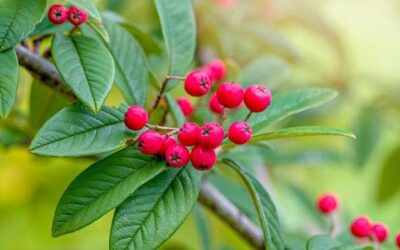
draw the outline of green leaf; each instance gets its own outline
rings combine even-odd
[[[307,250],[363,250],[374,249],[369,246],[361,245],[343,244],[343,243],[324,235],[318,235],[309,239],[307,243]]]
[[[271,88],[276,87],[280,83],[288,79],[291,71],[289,67],[288,63],[281,58],[276,56],[271,55],[267,55],[259,58],[255,60],[246,67],[242,72],[241,78],[239,82],[245,87],[250,86],[248,85],[259,83],[263,83],[267,86]]]
[[[400,189],[400,183],[398,180],[398,175],[400,168],[400,145],[393,150],[389,153],[386,159],[385,159],[381,168],[380,176],[378,185],[377,200],[381,202],[387,201],[395,195],[399,193]]]
[[[197,200],[200,187],[202,174],[189,165],[182,169],[169,169],[141,187],[120,206],[116,209],[111,230],[110,249],[156,249],[169,238],[179,228],[191,211]]]
[[[129,104],[136,104],[144,106],[146,99],[148,80],[148,71],[146,59],[143,50],[131,34],[115,23],[107,19],[104,24],[106,29],[110,35],[110,42],[108,46],[114,58],[116,69],[115,82],[120,89],[123,95]]]
[[[274,131],[268,132],[264,132],[254,135],[249,143],[257,143],[262,141],[266,141],[279,139],[299,137],[310,136],[320,136],[324,135],[329,136],[342,136],[351,138],[355,139],[355,135],[348,131],[341,129],[327,127],[319,126],[303,126],[299,127],[294,127],[279,129]],[[231,148],[237,146],[229,141],[225,141],[224,144],[226,148]]]
[[[330,89],[318,88],[310,88],[312,89],[294,90],[279,94],[273,97],[272,103],[269,108],[265,111],[261,113],[255,114],[249,119],[249,123],[252,127],[254,132],[261,130],[291,115],[319,106],[336,97],[337,93],[336,91]]]
[[[196,45],[196,27],[193,3],[192,0],[154,0],[160,20],[163,34],[169,58],[169,70],[168,74],[177,76],[186,75],[186,72],[191,64],[194,56]],[[172,89],[177,83],[177,81],[170,81],[166,89]]]
[[[162,52],[162,50],[161,46],[159,42],[151,33],[147,31],[138,24],[132,22],[127,20],[115,13],[113,12],[107,11],[103,13],[103,17],[116,23],[120,25],[126,29],[127,31],[133,35],[145,52],[150,54],[152,53],[156,53],[158,54]]]
[[[250,174],[242,167],[235,162],[229,159],[223,159],[222,162],[234,169],[242,179],[246,185],[248,189],[255,207],[260,221],[261,227],[263,233],[265,245],[265,250],[283,250],[284,246],[282,236],[281,228],[278,215],[275,207],[269,195],[256,178],[255,178]]]
[[[156,160],[157,158],[146,156],[131,146],[95,163],[83,172],[71,183],[62,196],[57,206],[54,217],[52,230],[53,236],[58,236],[76,231],[90,224],[120,204],[141,186],[165,170],[166,166],[165,161]]]
[[[17,56],[15,50],[11,49],[12,50],[5,51],[0,53],[0,118],[6,118],[11,111],[12,107],[15,102],[17,94],[19,73],[19,68]]]
[[[109,107],[103,107],[99,113],[93,113],[80,103],[76,103],[62,110],[49,120],[45,124],[40,130],[34,139],[30,146],[31,152],[39,155],[58,156],[78,156],[91,155],[114,150],[124,145],[126,140],[134,135],[124,126],[124,116],[126,107],[117,109]]]
[[[52,52],[56,66],[66,84],[80,100],[94,111],[99,111],[111,89],[114,78],[115,70],[114,62],[112,56],[108,50],[104,45],[92,38],[81,36],[66,36],[57,32],[52,44]]]
[[[185,121],[185,118],[178,104],[175,99],[170,94],[166,94],[165,97],[167,101],[170,111],[177,125],[178,126],[182,125]]]
[[[200,205],[196,205],[193,210],[193,215],[195,220],[201,243],[202,247],[201,249],[206,250],[210,250],[212,249],[211,244],[212,246],[211,240],[211,233],[212,235],[211,229],[207,222],[207,218],[203,210],[201,209],[203,209]]]
[[[375,150],[379,144],[379,140],[381,136],[382,128],[382,122],[381,113],[373,107],[369,106],[362,109],[356,119],[354,131],[357,136],[357,140],[354,144],[356,154],[355,157],[355,163],[360,167],[366,166],[365,165],[373,154]]]
[[[11,48],[28,35],[32,30],[33,32],[35,26],[41,19],[45,11],[46,5],[46,0],[41,0],[29,1],[29,3],[25,0],[0,0],[0,52]]]
[[[29,120],[30,126],[34,129],[38,129],[48,120],[55,114],[70,103],[68,101],[64,96],[44,85],[35,79],[31,85],[30,100],[30,105]]]

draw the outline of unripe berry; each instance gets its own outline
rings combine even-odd
[[[382,242],[386,241],[387,238],[389,234],[389,231],[385,224],[379,223],[375,223],[377,224],[372,225],[371,230],[371,234],[373,234],[378,242],[382,243]]]
[[[350,227],[350,230],[353,236],[360,238],[368,237],[370,235],[371,231],[371,225],[370,221],[367,217],[361,216],[360,216],[353,221]]]
[[[89,16],[87,12],[79,8],[73,6],[69,8],[68,15],[68,19],[74,26],[78,26],[86,22]]]
[[[396,237],[396,244],[399,249],[400,249],[400,233],[398,233]]]
[[[190,117],[192,114],[194,110],[194,108],[192,102],[187,98],[179,98],[178,97],[177,102],[182,112],[185,116],[186,117]]]
[[[213,94],[211,97],[209,102],[209,106],[210,110],[217,114],[222,114],[224,110],[224,106],[219,102],[217,97],[216,94]]]
[[[228,137],[233,143],[241,145],[246,143],[251,139],[252,135],[252,129],[248,124],[247,122],[243,121],[235,121],[229,128],[228,133]]]
[[[215,165],[216,159],[216,154],[214,150],[212,149],[203,148],[202,146],[198,145],[192,149],[191,154],[190,156],[192,165],[197,169],[203,171],[209,170]]]
[[[168,148],[165,155],[166,160],[170,166],[177,168],[186,166],[188,163],[190,159],[190,155],[189,151],[185,146],[176,144],[178,145],[173,145]]]
[[[133,130],[140,130],[147,124],[148,120],[148,114],[144,108],[140,106],[131,106],[126,112],[124,121],[126,126],[130,129]]]
[[[147,130],[139,135],[136,141],[138,149],[144,154],[149,155],[153,155],[158,154],[162,146],[163,140],[162,136],[158,133],[154,131],[150,130]]]
[[[261,112],[265,110],[271,104],[272,100],[272,95],[269,89],[265,86],[260,84],[255,84],[257,85],[252,85],[247,88],[244,94],[244,101],[248,109],[252,112]]]
[[[48,11],[48,20],[54,24],[59,25],[65,23],[68,18],[68,9],[63,6],[64,5],[55,4],[50,7]]]
[[[320,212],[324,214],[330,214],[334,212],[338,209],[339,205],[339,202],[337,197],[333,194],[322,194],[324,195],[320,196],[317,202],[317,206]]]
[[[211,82],[207,73],[202,70],[194,70],[188,74],[185,80],[185,82],[184,87],[187,93],[193,96],[202,96],[204,95],[210,90],[211,86]]]
[[[182,144],[186,146],[193,146],[197,144],[198,144],[199,140],[200,131],[200,127],[196,124],[191,122],[185,122],[180,128],[177,135],[178,139],[180,142]]]
[[[163,141],[162,146],[159,152],[157,153],[160,155],[165,156],[165,154],[168,148],[173,145],[176,145],[177,143],[176,139],[171,135],[164,135],[163,137]]]
[[[208,69],[212,77],[211,77],[213,81],[218,81],[224,78],[226,74],[226,69],[225,65],[223,61],[218,59],[213,61],[206,66]]]
[[[217,147],[221,144],[224,139],[225,134],[223,129],[219,124],[212,122],[208,122],[210,123],[206,123],[200,128],[199,143],[202,147],[206,148],[210,148],[212,149]]]
[[[237,83],[227,82],[223,82],[218,88],[216,94],[217,92],[217,97],[219,102],[226,107],[230,108],[234,108],[240,105],[243,100],[244,92],[244,91],[241,85]]]

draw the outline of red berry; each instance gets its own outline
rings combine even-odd
[[[178,98],[177,101],[178,105],[179,105],[182,112],[186,117],[190,117],[192,114],[194,110],[194,108],[192,102],[187,98]]]
[[[269,89],[265,86],[260,84],[255,84],[257,85],[252,85],[247,88],[244,94],[244,101],[248,109],[253,112],[261,112],[265,110],[271,104],[272,100],[272,95]]]
[[[232,142],[240,145],[246,143],[251,139],[252,135],[252,129],[248,124],[247,122],[243,121],[235,121],[229,128],[228,133],[228,137]]]
[[[207,73],[202,70],[194,70],[188,74],[185,80],[185,82],[184,87],[187,93],[193,96],[202,96],[204,95],[210,90],[211,86],[211,82]]]
[[[194,147],[191,152],[190,159],[191,157],[191,162],[194,167],[199,170],[204,171],[211,169],[215,164],[216,160],[216,154],[214,150],[212,149],[203,148],[201,145]]]
[[[189,151],[185,146],[176,144],[178,145],[173,145],[168,148],[165,155],[166,159],[166,160],[170,166],[177,168],[179,167],[183,167],[188,164],[188,163],[190,159],[190,155]]]
[[[324,195],[320,196],[317,202],[317,206],[320,212],[324,214],[329,214],[334,212],[338,209],[339,205],[339,202],[337,197],[333,194],[322,194]]]
[[[244,91],[241,85],[237,83],[227,82],[225,82],[221,84],[217,90],[217,97],[219,102],[226,107],[230,108],[234,108],[240,105],[243,100],[244,92]]]
[[[400,249],[400,233],[398,233],[396,237],[396,244],[399,249]]]
[[[138,149],[144,154],[149,155],[153,155],[158,154],[162,146],[163,141],[163,137],[158,133],[154,131],[150,130],[147,130],[139,135],[136,142],[137,144]]]
[[[216,94],[213,94],[210,99],[209,103],[209,107],[211,110],[212,111],[217,114],[222,114],[224,110],[224,106],[219,102],[217,97]]]
[[[185,122],[180,128],[177,135],[178,139],[180,142],[182,144],[186,146],[193,146],[197,144],[198,144],[199,140],[200,131],[200,127],[196,124],[191,122]]]
[[[126,112],[124,121],[126,126],[130,129],[133,130],[140,130],[147,124],[148,120],[148,114],[144,108],[140,106],[131,106]]]
[[[73,6],[69,8],[68,15],[68,19],[74,26],[78,26],[86,22],[89,16],[87,12],[79,8]]]
[[[163,137],[163,141],[162,146],[159,152],[157,153],[160,155],[165,156],[165,154],[168,148],[173,145],[176,145],[177,143],[176,139],[171,135],[164,135]]]
[[[368,218],[363,216],[360,216],[353,221],[350,227],[351,232],[355,237],[362,238],[369,236],[371,231],[371,224]]]
[[[210,148],[212,149],[217,147],[221,144],[224,139],[225,134],[223,129],[219,124],[212,122],[208,122],[210,123],[206,123],[200,128],[199,143],[202,147],[206,148]]]
[[[388,228],[384,224],[380,223],[375,223],[377,224],[372,225],[371,230],[371,234],[375,234],[374,235],[377,241],[381,243],[385,241],[386,241],[387,238],[389,234]]]
[[[211,78],[212,80],[217,81],[218,81],[224,78],[226,74],[226,68],[224,62],[221,60],[214,60],[206,66],[208,69],[212,77]]]
[[[68,9],[63,6],[64,5],[55,4],[50,7],[48,11],[48,20],[54,24],[59,25],[65,23],[68,18]]]

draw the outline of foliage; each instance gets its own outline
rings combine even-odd
[[[10,132],[18,134],[18,142],[32,139],[29,149],[33,154],[60,157],[94,157],[97,161],[75,178],[61,197],[54,216],[52,233],[55,237],[81,230],[115,208],[110,235],[110,249],[157,249],[175,233],[195,207],[204,176],[189,165],[182,169],[170,169],[158,157],[147,157],[138,152],[132,142],[136,134],[128,131],[123,122],[127,105],[149,106],[148,101],[154,99],[165,75],[184,76],[193,65],[202,65],[202,59],[196,53],[196,47],[202,45],[196,23],[194,3],[190,0],[155,0],[151,3],[158,17],[157,32],[150,32],[112,12],[101,13],[91,0],[80,1],[66,0],[67,4],[76,5],[90,13],[90,21],[78,30],[70,32],[72,26],[64,25],[54,28],[44,16],[46,1],[36,0],[28,4],[21,0],[12,1],[0,0],[0,117],[10,123],[15,116],[11,110],[17,97],[18,81],[18,70],[17,57],[14,47],[24,39],[51,38],[51,60],[67,88],[73,92],[77,100],[71,103],[52,90],[43,87],[45,79],[36,79],[32,83],[29,119],[32,123],[34,138],[14,130]],[[278,85],[286,83],[291,71],[289,61],[297,55],[280,36],[271,42],[273,47],[279,47],[280,53],[260,56],[243,68],[242,73],[237,68],[239,64],[230,58],[231,71],[230,77],[239,79],[245,85],[260,81],[269,83],[274,91],[273,102],[268,111],[248,119],[255,133],[250,145],[245,148],[247,154],[253,146],[262,148],[252,160],[251,153],[244,160],[250,162],[263,157],[268,140],[306,136],[331,135],[355,138],[354,134],[342,129],[304,124],[287,126],[282,122],[287,117],[287,123],[296,123],[296,118],[306,111],[319,107],[337,96],[337,92],[330,88],[313,87],[285,90]],[[262,232],[265,249],[280,250],[288,247],[285,228],[280,220],[286,216],[276,204],[276,200],[258,179],[255,167],[251,164],[245,166],[228,157],[236,146],[226,141],[222,148],[226,157],[218,164],[228,166],[241,178],[241,185],[232,184],[228,175],[222,171],[210,172],[210,181],[243,213],[247,215]],[[368,128],[356,123],[362,142],[356,146],[356,162],[360,165],[366,164],[368,154],[372,153],[378,136],[370,133],[381,124],[373,122],[378,119],[365,112],[360,117],[361,123],[368,123]],[[178,125],[186,121],[175,100],[180,81],[173,80],[168,83],[164,105],[156,111],[152,119],[161,119],[165,110],[170,111],[164,120],[169,124]],[[398,148],[385,161],[378,198],[385,201],[399,188],[392,179],[393,188],[389,188],[385,182],[395,176]],[[306,247],[311,250],[336,249],[367,249],[324,236],[315,236],[309,240]],[[114,85],[121,91],[124,100],[118,108],[106,104],[113,92]],[[271,35],[252,27],[248,31],[259,41],[271,40]],[[200,227],[206,248],[209,238],[204,233],[207,223],[201,220]],[[246,115],[239,111],[233,114],[233,120],[241,119]],[[205,121],[203,114],[196,114],[199,121]],[[232,195],[229,184],[239,195]],[[206,106],[199,101],[199,108]]]

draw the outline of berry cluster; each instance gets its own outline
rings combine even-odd
[[[368,217],[364,216],[359,216],[351,223],[350,227],[350,231],[353,236],[359,239],[371,240],[376,243],[380,244],[384,243],[387,239],[389,235],[389,231],[386,225],[382,223],[372,223]],[[339,199],[333,194],[323,194],[318,198],[317,203],[318,208],[321,213],[326,215],[330,215],[338,210],[339,206]],[[400,250],[400,232],[396,237],[395,243]]]
[[[48,18],[53,24],[58,25],[64,24],[67,20],[76,27],[81,25],[86,22],[89,16],[87,12],[79,8],[72,6],[68,9],[64,5],[56,4],[50,7],[48,11]]]
[[[239,83],[227,82],[218,83],[226,76],[226,68],[224,64],[221,60],[216,60],[202,68],[191,71],[184,79],[184,88],[189,95],[196,97],[204,96],[213,89],[217,90],[211,96],[209,103],[210,110],[215,113],[222,115],[222,120],[220,124],[215,122],[206,122],[201,126],[193,122],[186,121],[180,128],[174,128],[149,124],[149,114],[143,107],[137,106],[131,106],[126,113],[125,118],[125,124],[129,129],[137,131],[147,127],[148,129],[140,134],[136,140],[137,147],[143,154],[152,155],[158,155],[165,158],[169,166],[177,168],[186,166],[190,161],[195,168],[202,171],[209,170],[215,165],[217,157],[216,150],[222,143],[227,136],[233,143],[241,145],[246,143],[252,138],[252,128],[246,121],[252,113],[257,113],[266,110],[272,101],[272,95],[268,88],[261,84],[251,85],[245,91]],[[226,110],[229,108],[236,108],[242,104],[243,101],[250,112],[245,120],[237,121],[233,122],[229,127],[226,134],[222,125],[223,122],[226,118]],[[191,117],[195,110],[194,106],[188,98],[183,97],[176,100],[187,120]]]

